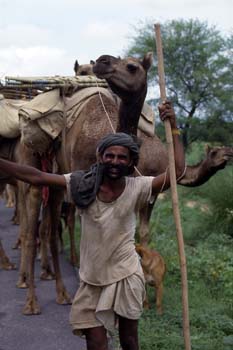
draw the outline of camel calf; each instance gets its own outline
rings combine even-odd
[[[141,263],[143,270],[145,278],[147,284],[154,287],[155,291],[156,307],[157,313],[161,315],[163,312],[162,308],[163,286],[163,282],[166,270],[166,266],[163,258],[158,252],[140,244],[136,244],[136,252],[140,255],[141,259]],[[144,302],[144,308],[149,308],[148,296],[146,294],[146,298]]]

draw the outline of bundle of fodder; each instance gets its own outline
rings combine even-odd
[[[28,88],[35,89],[39,91],[46,91],[57,88],[62,88],[66,91],[72,90],[72,92],[86,87],[97,87],[95,86],[104,87],[108,87],[106,80],[102,79],[98,79],[97,77],[89,75],[90,76],[56,76],[34,77],[17,77],[5,76],[5,86],[12,89],[19,88]]]
[[[0,94],[3,95],[5,99],[16,100],[30,100],[36,96],[40,93],[40,91],[35,89],[30,88],[14,87],[16,88],[3,86],[0,85]]]

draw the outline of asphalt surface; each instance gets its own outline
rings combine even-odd
[[[39,279],[40,269],[38,259],[36,262],[35,277],[36,291],[42,314],[33,316],[23,316],[22,311],[26,298],[26,289],[17,289],[16,285],[18,278],[18,270],[7,271],[0,269],[0,350],[86,350],[85,341],[78,337],[73,335],[69,323],[69,319],[70,305],[60,305],[56,304],[55,299],[56,295],[55,290],[55,281],[43,281]],[[18,269],[19,265],[20,251],[11,249],[18,235],[18,226],[12,225],[11,220],[13,213],[12,209],[6,208],[2,200],[0,200],[0,236],[4,249],[11,261],[16,264]],[[60,259],[63,280],[69,294],[73,297],[77,289],[78,285],[77,273],[67,260],[65,256],[61,254]]]

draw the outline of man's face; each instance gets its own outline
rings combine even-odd
[[[105,165],[104,172],[104,173],[108,178],[117,180],[124,176],[128,175],[129,170],[129,166],[131,165],[130,153],[128,148],[123,146],[111,146],[106,149],[103,154],[101,159],[103,164]]]

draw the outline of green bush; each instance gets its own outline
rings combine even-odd
[[[210,210],[210,215],[209,222],[210,226],[214,227],[218,229],[220,234],[224,233],[233,237],[233,166],[229,166],[222,171],[218,173],[212,178],[203,186],[199,192],[201,196],[206,198],[209,202]]]
[[[189,292],[190,329],[192,349],[200,350],[231,350],[233,342],[233,258],[232,251],[233,245],[231,221],[227,219],[226,213],[228,209],[232,211],[232,168],[228,167],[216,175],[204,185],[194,189],[182,187],[178,187],[179,203],[186,254]],[[152,309],[144,311],[140,324],[140,334],[141,350],[166,349],[180,350],[184,349],[182,333],[182,308],[181,277],[176,234],[169,191],[167,191],[165,197],[157,201],[152,216],[150,226],[150,246],[158,250],[164,258],[167,266],[167,271],[164,284],[164,296],[163,301],[164,313],[161,317],[156,314],[153,288],[149,288],[149,301]]]

